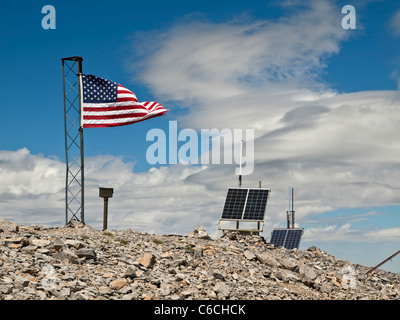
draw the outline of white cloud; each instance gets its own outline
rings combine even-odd
[[[140,38],[140,47],[152,48],[153,52],[146,52],[147,57],[139,63],[144,70],[139,76],[154,90],[156,95],[174,100],[187,101],[205,101],[214,103],[227,98],[246,96],[254,85],[262,86],[278,81],[287,81],[300,82],[314,80],[317,71],[324,67],[324,58],[339,51],[339,41],[348,36],[336,21],[340,21],[340,12],[327,1],[311,1],[309,7],[279,21],[243,20],[234,19],[225,23],[215,23],[196,21],[183,22],[164,32],[147,33]],[[138,70],[135,62],[134,70]]]
[[[367,234],[367,238],[372,240],[370,241],[386,241],[391,242],[398,243],[400,239],[400,228],[399,228],[393,227],[395,228],[389,228],[374,230],[369,231]]]
[[[336,225],[332,225],[321,227],[311,228],[307,228],[304,233],[304,241],[311,242],[317,242],[338,241],[348,241],[352,239],[354,240],[356,235],[361,242],[360,236],[363,232],[359,230],[352,229],[350,223],[348,223],[340,226]]]
[[[16,151],[0,151],[0,197],[1,217],[10,220],[15,220],[21,223],[42,224],[47,225],[62,222],[61,209],[64,202],[63,198],[64,194],[63,187],[65,183],[65,166],[59,160],[46,158],[41,155],[32,155],[27,148],[23,148]]]
[[[0,186],[0,192],[17,196],[23,194],[39,195],[46,193],[51,193],[61,188],[61,180],[57,179],[66,168],[61,167],[59,162],[54,159],[46,159],[39,155],[37,156],[31,155],[28,149],[23,148],[14,152],[4,151],[0,151],[0,174],[2,182]]]
[[[85,195],[85,222],[96,228],[102,229],[103,200],[98,197],[98,188],[102,186],[114,188],[114,196],[109,201],[109,225],[110,229],[133,228],[145,232],[160,234],[178,233],[183,234],[190,232],[199,225],[203,226],[214,236],[218,236],[217,223],[222,210],[227,188],[237,184],[233,166],[214,165],[200,167],[178,165],[156,169],[138,173],[134,172],[132,163],[127,163],[118,157],[108,156],[86,158]],[[63,225],[65,220],[65,200],[64,186],[65,163],[56,159],[49,159],[41,155],[32,155],[26,148],[15,151],[0,151],[0,168],[1,174],[0,189],[1,217],[24,224]],[[351,229],[349,221],[357,222],[360,218],[367,219],[371,213],[355,216],[341,217],[342,226],[324,226],[326,219],[318,222],[318,215],[342,206],[360,206],[360,201],[354,193],[357,188],[348,186],[333,196],[329,193],[336,187],[335,183],[325,188],[321,182],[311,182],[306,178],[307,184],[296,186],[295,198],[296,220],[298,225],[302,226],[302,222],[309,218],[315,226],[322,223],[321,227],[306,228],[305,241],[314,241],[345,240],[355,236],[359,239],[370,239],[385,241],[390,237],[396,236],[397,228],[389,229],[363,230]],[[285,214],[287,207],[287,183],[290,178],[284,167],[270,164],[264,164],[266,174],[262,185],[273,188],[267,209],[265,232],[266,237],[273,228],[285,225]],[[368,205],[372,206],[383,201],[379,198],[368,203],[368,199],[375,190],[369,185],[367,194],[358,196]],[[244,186],[254,187],[258,185],[259,176],[244,177]],[[32,187],[41,176],[41,189]],[[303,173],[313,177],[313,171]],[[385,192],[383,188],[376,193],[381,194]],[[36,192],[25,192],[31,188]]]
[[[188,233],[199,225],[211,226],[217,222],[220,207],[224,195],[218,196],[214,199],[210,199],[207,187],[193,176],[203,171],[205,167],[192,167],[179,165],[157,169],[153,168],[147,172],[135,173],[133,169],[133,164],[124,162],[121,158],[112,156],[100,156],[85,158],[85,223],[101,229],[103,218],[103,201],[98,195],[98,187],[114,187],[114,196],[109,201],[109,228],[135,228],[144,232],[163,233]],[[23,224],[61,225],[65,224],[65,163],[56,159],[50,159],[40,155],[32,155],[28,149],[24,148],[16,151],[0,151],[0,196],[1,218]]]
[[[399,241],[400,237],[400,228],[363,229],[354,228],[350,223],[348,223],[341,225],[332,225],[321,227],[309,228],[305,229],[303,240],[308,243],[319,242],[321,243],[326,242],[345,241],[355,243],[370,243],[375,244],[380,242],[383,243],[395,243]]]

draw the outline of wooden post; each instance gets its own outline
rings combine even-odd
[[[104,203],[103,222],[103,231],[106,230],[107,230],[108,218],[108,199],[113,196],[113,188],[101,188],[100,186],[99,191],[99,197],[105,198],[104,199]]]
[[[107,230],[108,216],[108,197],[104,197],[104,206],[103,223],[103,231],[106,230]]]

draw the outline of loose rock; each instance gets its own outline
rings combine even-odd
[[[276,248],[261,237],[230,232],[215,240],[211,239],[203,228],[198,228],[189,235],[151,235],[129,230],[103,232],[76,222],[64,227],[48,228],[37,226],[19,226],[0,219],[0,300],[43,300],[50,299],[73,300],[134,300],[223,299],[250,300],[260,299],[275,300],[287,299],[296,300],[316,299],[321,300],[375,300],[379,299],[400,300],[400,275],[378,269],[368,277],[365,273],[370,268],[338,259],[315,246],[305,250],[287,250],[283,248]]]
[[[128,283],[126,279],[124,278],[120,278],[115,280],[110,283],[110,288],[114,290],[119,290],[128,285]]]
[[[143,256],[138,258],[137,261],[138,262],[143,266],[147,268],[149,268],[154,265],[154,264],[156,260],[155,256],[152,254],[148,253],[144,255]]]

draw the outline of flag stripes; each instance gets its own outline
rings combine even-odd
[[[82,101],[82,128],[93,127],[106,127],[127,125],[163,115],[169,111],[155,101],[138,102],[136,95],[131,91],[124,87],[114,82],[91,75],[82,75],[82,90],[83,94]]]

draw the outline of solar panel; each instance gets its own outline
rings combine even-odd
[[[272,231],[270,243],[273,244],[278,247],[281,246],[285,247],[286,249],[290,249],[299,248],[300,243],[302,235],[303,235],[303,229],[298,228],[294,229],[295,228],[291,229],[275,229]]]
[[[264,189],[230,188],[229,187],[222,214],[221,219],[246,220],[253,220],[260,221],[264,220],[264,216],[266,208],[269,193],[269,189]]]
[[[287,233],[287,229],[276,229],[272,231],[270,243],[275,245],[277,247],[282,246],[284,245]]]
[[[228,191],[223,211],[221,218],[224,219],[241,219],[242,217],[248,191],[248,189],[237,189],[229,188]]]
[[[248,220],[264,220],[264,216],[268,197],[269,190],[265,189],[249,189],[246,205],[243,216],[243,219]]]
[[[287,237],[285,243],[285,247],[288,249],[299,248],[302,235],[303,235],[303,231],[301,228],[300,230],[290,229],[292,230],[288,230],[288,232]]]

